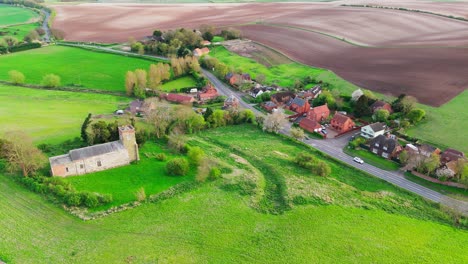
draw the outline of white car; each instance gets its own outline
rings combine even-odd
[[[363,164],[364,162],[361,158],[357,157],[353,157],[355,158],[353,160],[358,163]]]

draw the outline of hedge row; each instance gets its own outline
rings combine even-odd
[[[42,44],[35,42],[31,43],[25,43],[16,45],[12,47],[0,47],[0,54],[4,54],[8,52],[12,53],[15,52],[23,51],[31,49],[40,48]]]

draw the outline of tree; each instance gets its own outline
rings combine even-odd
[[[463,174],[468,173],[468,163],[463,159],[459,159],[456,161],[455,172],[455,177],[460,180],[462,178],[465,176],[468,176]]]
[[[16,45],[18,42],[19,41],[15,38],[10,36],[5,36],[4,38],[3,36],[3,41],[5,42],[8,47],[12,47]]]
[[[39,39],[40,36],[39,35],[37,31],[35,30],[30,31],[24,38],[24,41],[30,43],[34,41]]]
[[[409,158],[409,153],[406,150],[402,151],[399,155],[399,159],[401,163],[405,165],[408,164]]]
[[[129,96],[133,95],[135,86],[137,85],[137,79],[135,73],[131,71],[127,71],[125,80],[125,84],[126,94]]]
[[[331,168],[327,163],[323,161],[319,161],[314,167],[314,169],[313,169],[316,174],[323,177],[328,177],[331,173]]]
[[[365,95],[363,95],[357,100],[354,112],[356,117],[362,117],[371,115],[371,111],[369,107],[369,100],[367,96]]]
[[[256,82],[261,83],[259,84],[263,84],[264,83],[266,78],[264,74],[257,74],[256,79],[255,77]]]
[[[15,171],[20,170],[25,178],[26,177],[33,175],[41,168],[44,166],[47,161],[46,156],[38,149],[34,145],[31,138],[28,135],[21,131],[11,131],[5,133],[4,138],[4,142],[1,149],[1,155],[7,160],[9,171]]]
[[[136,71],[135,69],[135,74],[137,82],[133,92],[135,96],[140,98],[144,98],[145,96],[146,91],[145,90],[147,86],[147,73],[146,71],[141,69],[137,69]]]
[[[210,32],[206,32],[202,34],[203,39],[207,40],[208,41],[212,41],[214,37],[212,33]]]
[[[156,108],[152,111],[151,111],[148,117],[148,122],[154,125],[156,137],[160,138],[167,134],[166,133],[167,129],[172,121],[173,117],[171,109],[168,104],[160,104],[156,106]]]
[[[298,140],[302,140],[305,136],[304,130],[303,130],[300,128],[291,128],[290,132],[292,137]]]
[[[376,121],[381,122],[385,122],[389,119],[388,118],[390,115],[389,111],[385,109],[380,109],[376,110],[373,116],[373,119]]]
[[[199,29],[202,34],[209,32],[209,33],[214,34],[216,30],[215,26],[212,25],[202,24]]]
[[[199,147],[191,147],[188,152],[187,154],[190,165],[191,164],[195,166],[199,165],[204,157],[205,155],[204,151]]]
[[[88,143],[88,138],[87,129],[90,123],[91,123],[91,119],[92,115],[90,112],[87,117],[85,119],[82,125],[81,130],[81,137],[83,141],[84,142]]]
[[[90,145],[104,143],[109,142],[111,139],[111,133],[108,128],[108,126],[106,122],[101,120],[91,125],[91,131],[87,138],[88,138],[88,142]]]
[[[413,109],[417,102],[417,100],[415,97],[406,95],[405,94],[401,94],[396,100],[392,102],[392,108],[397,112],[401,112],[406,115],[407,114]]]
[[[285,126],[288,121],[287,122],[286,116],[283,109],[277,109],[277,110],[270,114],[268,114],[263,123],[263,130],[265,130],[269,132],[278,133]]]
[[[436,154],[432,153],[430,157],[425,159],[423,163],[424,168],[425,172],[426,172],[429,174],[433,173],[440,165],[440,156]]]
[[[42,80],[42,84],[46,87],[55,87],[53,88],[60,86],[61,81],[59,76],[58,76],[54,74],[48,74],[44,76]]]
[[[178,152],[182,152],[185,148],[185,147],[187,140],[186,136],[181,132],[179,131],[172,131],[168,138],[168,147]]]
[[[161,64],[154,65],[156,64],[152,64],[150,65],[149,74],[149,87],[154,90],[155,89],[161,84],[161,79],[162,75]]]
[[[335,109],[336,107],[336,101],[333,95],[330,91],[326,90],[325,90],[313,101],[313,105],[321,105],[328,104],[328,107],[332,109]]]
[[[162,31],[158,30],[154,30],[153,32],[153,36],[157,37],[161,37],[162,35]]]
[[[214,111],[212,115],[211,114],[207,121],[210,123],[213,128],[224,126],[226,125],[226,121],[224,117],[224,111],[218,109]]]
[[[423,109],[415,108],[417,109],[413,109],[407,114],[407,118],[411,121],[411,123],[415,124],[421,121],[425,116],[425,111]]]
[[[304,88],[304,84],[301,80],[297,79],[296,79],[294,83],[294,88],[295,90],[299,90]]]
[[[186,159],[182,158],[173,158],[173,159],[169,161],[166,165],[166,171],[169,175],[176,176],[183,176],[187,174],[189,170],[189,164]]]
[[[13,70],[8,72],[9,76],[11,82],[15,84],[23,84],[25,82],[25,78],[24,74],[16,70]]]

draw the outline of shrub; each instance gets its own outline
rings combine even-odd
[[[89,208],[93,208],[98,206],[99,204],[98,196],[95,193],[83,192],[81,193],[80,193],[83,204],[84,205]]]
[[[42,84],[46,87],[52,87],[54,88],[60,86],[60,81],[61,83],[60,77],[54,74],[48,74],[43,77]]]
[[[314,167],[313,171],[318,175],[324,177],[326,177],[330,175],[331,174],[331,170],[330,166],[326,163],[322,161],[319,161]]]
[[[212,169],[211,167],[209,174],[209,178],[210,180],[214,180],[220,178],[221,174],[221,170],[219,168],[215,167],[213,167]]]
[[[155,155],[155,158],[160,161],[165,161],[167,158],[166,154],[163,153],[159,153]]]
[[[190,164],[195,165],[195,166],[200,164],[201,161],[205,155],[204,151],[199,147],[191,147],[188,152],[188,159]]]
[[[98,197],[100,205],[101,204],[107,204],[112,202],[113,200],[113,198],[111,194],[103,194]]]
[[[145,191],[143,187],[139,188],[135,193],[135,196],[137,201],[140,202],[144,201],[146,199],[146,195]]]
[[[166,171],[169,175],[176,176],[183,176],[187,174],[189,170],[189,164],[186,159],[182,158],[175,158],[171,160],[166,164]]]
[[[14,70],[8,72],[9,76],[11,82],[15,84],[23,84],[25,82],[25,78],[24,74],[18,71]]]
[[[79,206],[81,203],[81,195],[79,193],[73,192],[69,192],[65,197],[65,203],[69,206]]]

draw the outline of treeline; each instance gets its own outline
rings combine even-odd
[[[155,92],[159,89],[162,84],[175,78],[190,74],[197,80],[197,84],[203,85],[207,84],[205,78],[199,74],[201,69],[197,58],[190,56],[176,58],[176,57],[171,58],[171,64],[161,63],[150,65],[149,71],[142,69],[138,69],[134,71],[127,71],[125,79],[125,87],[127,95],[131,96],[135,96],[139,98],[145,98],[146,96],[147,88]]]

